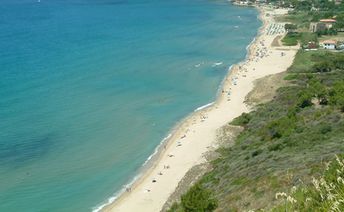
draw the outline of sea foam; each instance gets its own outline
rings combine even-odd
[[[210,102],[212,103],[209,103],[200,107],[199,107],[194,110],[195,112],[206,108],[209,107],[214,104],[214,102]]]

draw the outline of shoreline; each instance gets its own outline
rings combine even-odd
[[[247,47],[247,54],[243,61],[233,65],[229,68],[227,73],[220,85],[217,93],[215,102],[204,105],[196,109],[189,115],[176,124],[155,150],[153,154],[147,159],[139,173],[127,186],[131,186],[127,193],[124,188],[117,194],[117,198],[112,196],[107,203],[94,210],[95,211],[160,211],[165,202],[189,169],[196,165],[205,161],[203,154],[210,150],[209,149],[217,146],[216,139],[216,130],[236,117],[243,112],[247,112],[251,109],[244,102],[247,93],[252,90],[254,80],[268,75],[285,71],[287,67],[291,64],[296,51],[288,54],[282,58],[285,64],[281,67],[277,68],[275,63],[271,67],[268,71],[258,71],[255,53],[259,50],[259,45],[269,46],[267,53],[270,49],[276,51],[280,54],[282,50],[276,50],[266,44],[273,40],[275,36],[268,36],[265,32],[269,23],[269,17],[265,16],[266,10],[262,8],[256,7],[259,11],[259,18],[263,23],[254,39]],[[264,60],[270,56],[266,56],[258,61]],[[262,62],[262,67],[264,70],[266,64]],[[269,60],[271,62],[278,62],[279,61]],[[278,59],[279,54],[274,55]]]

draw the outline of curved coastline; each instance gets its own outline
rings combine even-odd
[[[106,211],[110,211],[115,204],[125,198],[130,194],[126,192],[127,188],[134,189],[143,181],[144,181],[157,165],[160,160],[162,156],[169,148],[176,139],[178,132],[183,126],[183,125],[196,116],[199,116],[202,112],[206,112],[216,106],[221,101],[221,91],[224,86],[227,79],[236,74],[235,70],[237,66],[238,66],[246,62],[252,56],[251,54],[254,50],[254,46],[258,39],[262,34],[266,27],[266,22],[263,17],[263,11],[260,7],[255,7],[259,13],[257,17],[258,20],[262,21],[262,25],[258,28],[257,33],[252,40],[246,47],[246,54],[243,60],[235,64],[233,64],[228,68],[227,73],[224,77],[219,86],[216,93],[215,97],[215,101],[206,104],[202,106],[198,107],[192,112],[188,115],[176,123],[174,127],[168,132],[166,137],[162,139],[158,146],[154,150],[154,151],[146,160],[142,165],[138,172],[127,184],[123,185],[122,189],[115,193],[104,202],[97,206],[92,209],[93,212]]]
[[[159,161],[161,157],[169,148],[172,143],[176,138],[178,130],[183,127],[183,125],[189,120],[210,108],[217,102],[215,101],[210,103],[209,103],[199,107],[177,123],[169,132],[166,137],[162,139],[158,146],[154,150],[154,151],[145,161],[142,165],[138,172],[127,184],[123,185],[122,189],[121,189],[112,196],[107,199],[107,201],[102,203],[98,206],[92,207],[92,212],[108,211],[108,207],[126,197],[128,194],[126,191],[127,188],[135,189],[137,185],[139,185],[154,169]],[[218,87],[221,88],[222,86]]]
[[[262,26],[258,30],[257,34],[251,43],[247,47],[247,54],[243,61],[231,66],[219,87],[216,97],[216,102],[200,107],[182,120],[169,132],[171,136],[167,139],[163,140],[150,157],[151,159],[145,164],[137,178],[130,185],[130,192],[125,192],[126,188],[124,187],[121,192],[94,211],[111,211],[116,209],[116,211],[130,211],[123,202],[128,200],[132,204],[137,204],[137,208],[147,211],[147,206],[152,211],[161,209],[161,202],[167,201],[166,195],[170,195],[171,191],[163,191],[165,195],[159,195],[157,190],[154,196],[160,198],[159,203],[148,206],[137,198],[133,200],[133,194],[136,190],[136,196],[145,197],[141,189],[146,188],[143,184],[151,183],[149,178],[153,176],[153,171],[158,171],[163,159],[168,160],[166,152],[173,152],[177,148],[172,146],[179,140],[188,145],[189,141],[182,140],[191,128],[195,134],[196,129],[199,135],[193,141],[204,138],[202,130],[208,130],[209,134],[207,140],[202,143],[197,143],[198,153],[189,163],[183,158],[186,167],[181,168],[182,173],[174,171],[183,177],[187,170],[197,164],[203,162],[202,155],[210,149],[207,148],[216,146],[215,136],[217,128],[222,126],[233,118],[241,114],[250,110],[243,102],[247,93],[252,90],[254,80],[270,74],[278,73],[284,71],[289,67],[296,52],[288,53],[282,65],[277,67],[275,63],[282,62],[276,60],[280,55],[280,50],[272,50],[274,54],[272,60],[263,64],[254,64],[256,50],[259,43],[263,42],[268,44],[274,37],[270,37],[265,41],[264,33],[270,20],[265,15],[265,11],[261,8],[256,7],[259,11],[259,18],[262,22]],[[206,128],[201,123],[208,118],[206,113],[212,114],[215,118],[220,116],[225,112],[230,114],[220,120],[211,120],[215,124]],[[245,75],[238,76],[242,71],[240,66],[245,66],[253,71],[248,72],[248,76],[244,81],[240,80],[240,86],[237,86],[236,83],[231,82],[231,79],[240,77]],[[231,101],[224,90],[239,92],[240,88],[244,89],[243,93],[239,95],[230,95]],[[174,184],[179,182],[181,176],[174,176],[165,182]],[[260,70],[256,71],[255,67],[260,69],[265,68],[266,63],[272,67],[267,70]],[[169,185],[169,190],[173,189],[173,185]],[[144,189],[148,192],[150,192],[150,189]],[[198,117],[202,120],[197,122]],[[141,208],[145,206],[146,210]],[[187,152],[184,156],[188,156]],[[193,147],[190,148],[193,152]]]

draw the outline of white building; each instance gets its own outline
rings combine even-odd
[[[336,43],[338,43],[334,40],[326,40],[322,42],[321,43],[325,50],[326,49],[332,50],[336,49]]]

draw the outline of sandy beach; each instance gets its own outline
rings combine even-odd
[[[164,145],[158,157],[153,163],[151,168],[144,173],[142,177],[117,200],[104,208],[103,211],[129,212],[137,211],[144,212],[160,211],[167,199],[174,191],[180,181],[190,168],[198,164],[205,162],[204,153],[216,147],[216,133],[218,129],[229,122],[234,118],[240,115],[244,112],[248,112],[250,109],[245,103],[245,98],[249,92],[253,89],[254,81],[265,76],[282,72],[284,71],[291,65],[298,48],[296,47],[291,48],[278,45],[275,38],[282,35],[284,33],[283,23],[275,23],[272,16],[276,15],[286,13],[286,10],[268,10],[260,7],[263,26],[260,30],[260,33],[250,47],[248,56],[245,61],[233,66],[226,78],[224,79],[221,90],[215,103],[208,107],[195,112],[178,125],[173,134]]]

